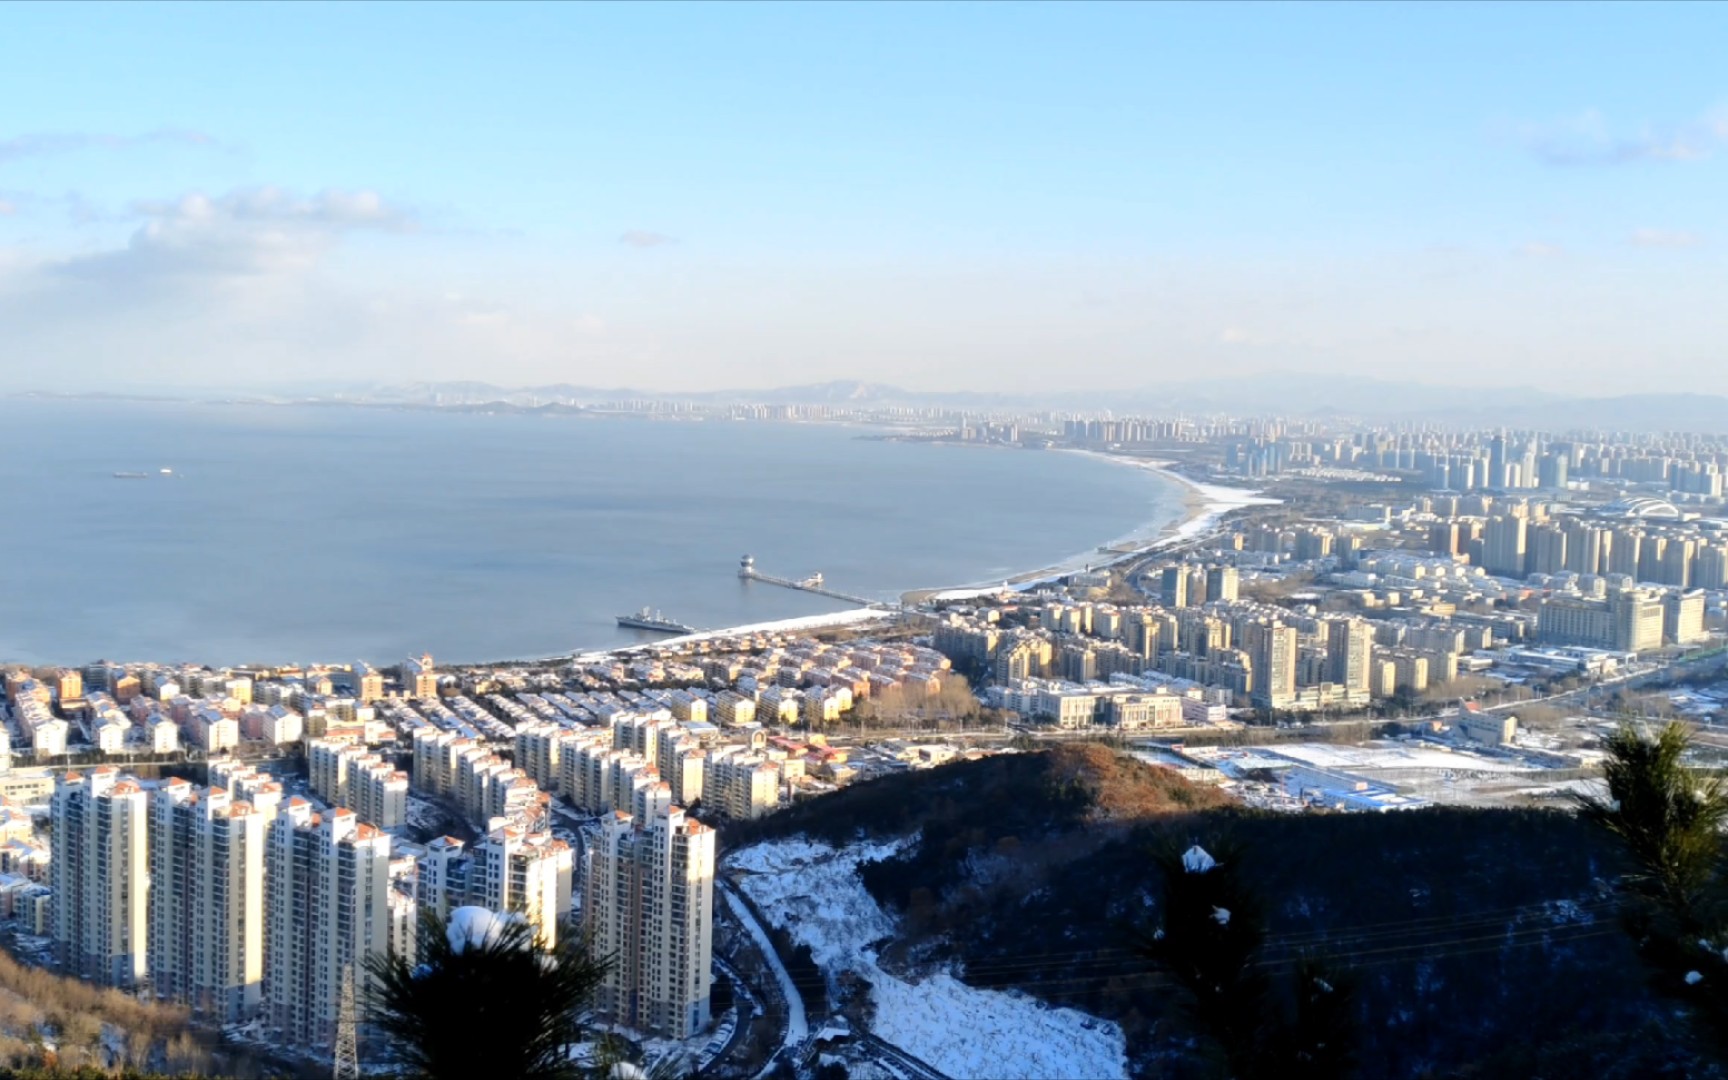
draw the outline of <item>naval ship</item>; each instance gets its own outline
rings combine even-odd
[[[661,612],[644,607],[636,614],[615,616],[619,627],[676,634],[687,634],[696,632],[695,628],[666,618]]]

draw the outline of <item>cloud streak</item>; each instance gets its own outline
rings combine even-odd
[[[1559,244],[1540,241],[1532,241],[1520,245],[1514,249],[1516,254],[1527,258],[1550,259],[1563,257],[1566,253],[1566,249]]]
[[[165,128],[137,135],[73,132],[44,132],[28,133],[0,140],[0,166],[28,158],[69,154],[91,149],[123,150],[152,145],[173,145],[219,149],[227,148],[221,141],[205,133],[191,130]]]
[[[1630,243],[1636,247],[1649,248],[1682,248],[1697,247],[1703,240],[1697,233],[1687,231],[1650,228],[1641,228],[1634,231],[1629,238]]]
[[[640,249],[659,247],[677,243],[677,238],[665,234],[644,230],[629,230],[620,235],[619,242],[624,245]]]
[[[1559,124],[1528,128],[1523,133],[1523,141],[1530,152],[1542,163],[1559,167],[1615,166],[1642,163],[1681,163],[1702,160],[1712,155],[1728,138],[1728,113],[1720,112],[1670,129],[1647,126],[1635,134],[1615,131],[1603,115],[1591,109]]]

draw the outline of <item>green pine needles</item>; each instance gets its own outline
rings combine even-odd
[[[1717,1056],[1728,1056],[1728,878],[1724,874],[1723,828],[1728,822],[1728,790],[1720,774],[1686,765],[1693,744],[1689,730],[1681,723],[1670,723],[1652,733],[1627,724],[1605,739],[1607,795],[1578,796],[1580,816],[1618,839],[1630,868],[1620,879],[1623,921],[1650,972],[1656,990],[1683,1003],[1701,1038],[1714,1045]]]
[[[610,962],[593,956],[579,935],[559,936],[559,944],[549,951],[536,948],[532,926],[519,919],[500,919],[476,940],[457,933],[458,944],[440,920],[428,913],[422,916],[420,934],[425,947],[422,962],[391,954],[367,956],[366,967],[376,982],[367,999],[367,1019],[394,1044],[408,1073],[440,1080],[470,1080],[475,1077],[502,1076],[558,1080],[584,1075],[570,1060],[570,1049],[585,1038],[580,1016],[591,1004]]]

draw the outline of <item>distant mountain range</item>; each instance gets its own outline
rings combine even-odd
[[[781,387],[683,392],[560,384],[514,387],[470,381],[281,386],[271,392],[163,391],[123,396],[465,409],[493,408],[563,412],[616,402],[649,400],[714,405],[749,403],[966,409],[980,411],[1111,411],[1118,415],[1276,414],[1288,417],[1329,417],[1492,426],[1667,431],[1728,431],[1728,396],[1681,393],[1657,393],[1587,398],[1530,387],[1440,386],[1357,377],[1274,373],[1230,379],[1184,381],[1163,384],[1056,390],[1048,394],[910,390],[888,384],[845,380]]]

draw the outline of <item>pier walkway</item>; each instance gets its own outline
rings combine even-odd
[[[741,560],[738,575],[741,580],[749,582],[759,582],[836,599],[870,608],[893,610],[894,604],[842,592],[827,587],[820,572],[799,580],[779,577],[761,572],[755,568],[753,558],[747,555]]]

